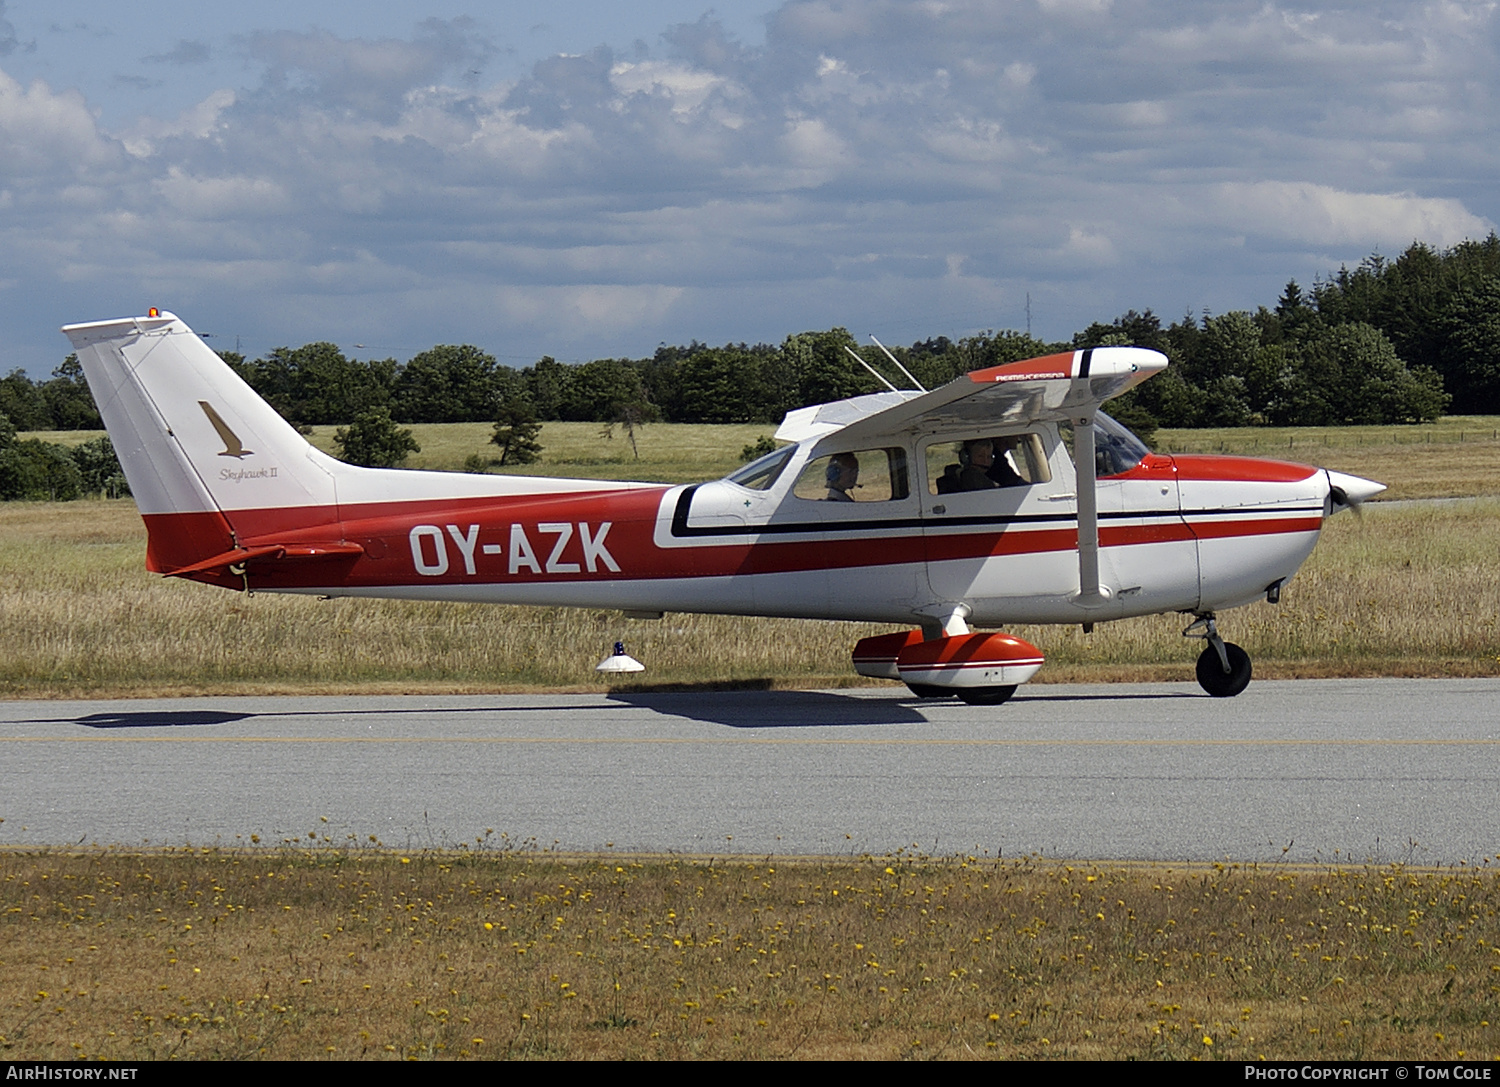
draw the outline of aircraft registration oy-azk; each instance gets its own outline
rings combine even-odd
[[[1237,457],[1155,454],[1099,408],[1168,365],[1163,354],[1135,347],[1098,347],[978,370],[931,391],[895,389],[792,411],[776,433],[784,446],[719,481],[678,485],[364,468],[343,463],[313,448],[179,319],[153,310],[148,316],[66,326],[148,529],[148,569],[236,590],[621,609],[627,616],[650,618],[669,611],[868,621],[906,628],[859,642],[852,657],[859,674],[903,681],[917,694],[999,704],[1039,670],[1043,653],[1014,635],[972,630],[1021,623],[1091,625],[1130,616],[1177,612],[1193,617],[1184,633],[1207,640],[1197,665],[1198,682],[1212,696],[1236,696],[1251,680],[1250,658],[1218,634],[1216,613],[1263,598],[1273,603],[1312,549],[1326,518],[1381,491],[1380,483],[1308,466]]]

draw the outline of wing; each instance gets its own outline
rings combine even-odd
[[[1134,347],[1100,347],[1036,358],[975,371],[930,392],[886,392],[805,408],[787,414],[775,437],[785,441],[799,441],[840,431],[844,437],[859,439],[916,430],[993,424],[1022,425],[1033,421],[1090,418],[1103,402],[1118,396],[1166,367],[1169,361],[1160,352]]]

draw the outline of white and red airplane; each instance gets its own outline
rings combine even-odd
[[[853,664],[860,674],[904,681],[921,696],[955,695],[972,703],[1001,703],[1041,667],[1042,653],[1018,637],[970,629],[1020,623],[1091,624],[1131,616],[1180,611],[1195,617],[1184,632],[1207,640],[1197,665],[1198,682],[1213,696],[1237,695],[1251,680],[1250,658],[1218,635],[1216,613],[1263,598],[1273,602],[1312,549],[1326,518],[1383,490],[1379,483],[1313,467],[1237,457],[1154,454],[1099,407],[1168,365],[1163,354],[1132,347],[1097,347],[979,370],[932,391],[892,390],[789,412],[776,436],[790,443],[721,480],[689,486],[361,468],[314,449],[173,314],[152,310],[149,316],[66,326],[148,529],[148,569],[243,591],[618,608],[635,618],[672,611],[869,621],[908,628],[858,643]]]

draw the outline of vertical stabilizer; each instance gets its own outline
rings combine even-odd
[[[165,574],[235,548],[246,534],[263,526],[256,511],[285,510],[302,523],[337,522],[336,475],[347,467],[312,447],[183,323],[171,313],[67,326],[62,330],[72,342],[150,534],[148,567]]]

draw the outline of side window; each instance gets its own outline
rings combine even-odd
[[[983,436],[958,442],[931,444],[925,452],[929,494],[944,494],[1012,487],[1021,487],[1050,482],[1051,474],[1043,444],[1037,432],[994,436]]]
[[[875,502],[899,500],[909,496],[909,486],[905,451],[899,447],[843,452],[815,459],[805,466],[792,492],[797,498],[813,501],[848,502]]]

